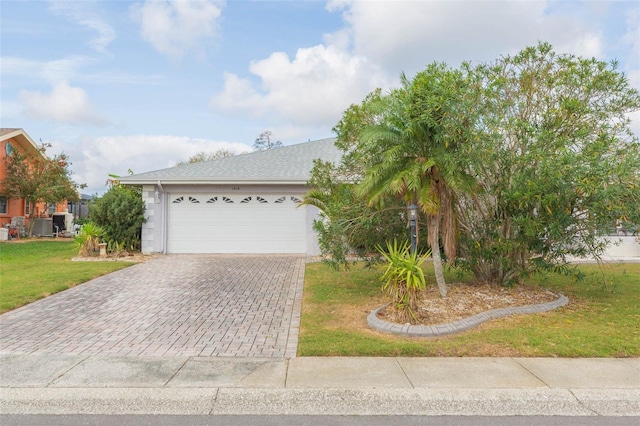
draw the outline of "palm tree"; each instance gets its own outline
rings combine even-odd
[[[446,69],[444,65],[434,64],[410,81],[403,74],[402,79],[403,87],[393,91],[379,102],[379,119],[376,124],[365,126],[362,130],[360,136],[377,161],[368,168],[359,186],[359,192],[373,204],[379,203],[386,194],[393,194],[402,197],[407,204],[416,203],[425,215],[428,234],[428,243],[431,249],[436,280],[441,295],[445,298],[447,291],[440,252],[440,238],[447,258],[450,262],[456,257],[456,221],[454,205],[456,190],[464,187],[469,181],[456,153],[459,144],[456,137],[443,122],[452,107],[456,88],[460,87],[455,73]]]

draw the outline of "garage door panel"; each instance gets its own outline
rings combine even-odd
[[[297,208],[300,198],[294,195],[218,194],[170,194],[168,236],[168,252],[173,253],[306,253],[306,216],[305,207]]]

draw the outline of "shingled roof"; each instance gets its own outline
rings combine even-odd
[[[341,151],[334,146],[335,138],[325,139],[244,154],[202,162],[188,164],[160,170],[120,178],[121,183],[137,185],[144,184],[154,184],[158,182],[162,184],[205,184],[209,183],[222,184],[226,183],[283,184],[304,184],[309,179],[314,160],[318,159],[331,162],[339,162],[341,157]]]
[[[38,146],[25,131],[21,128],[0,128],[0,143],[6,140],[13,139],[25,149],[38,151],[42,156],[43,154],[38,150]]]

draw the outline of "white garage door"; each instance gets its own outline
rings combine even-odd
[[[220,194],[185,194],[171,193],[169,197],[169,213],[167,251],[171,253],[306,253],[306,207],[297,207],[301,200],[299,196],[292,195]]]

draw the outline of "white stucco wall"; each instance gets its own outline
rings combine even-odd
[[[142,193],[143,200],[145,204],[145,222],[142,226],[141,248],[142,252],[146,254],[162,252],[162,236],[161,234],[164,208],[163,210],[164,196],[155,185],[144,185]],[[156,191],[158,191],[158,197],[156,197]]]
[[[640,259],[640,238],[635,236],[610,236],[604,238],[611,243],[606,251],[605,257],[609,258],[636,258]]]

